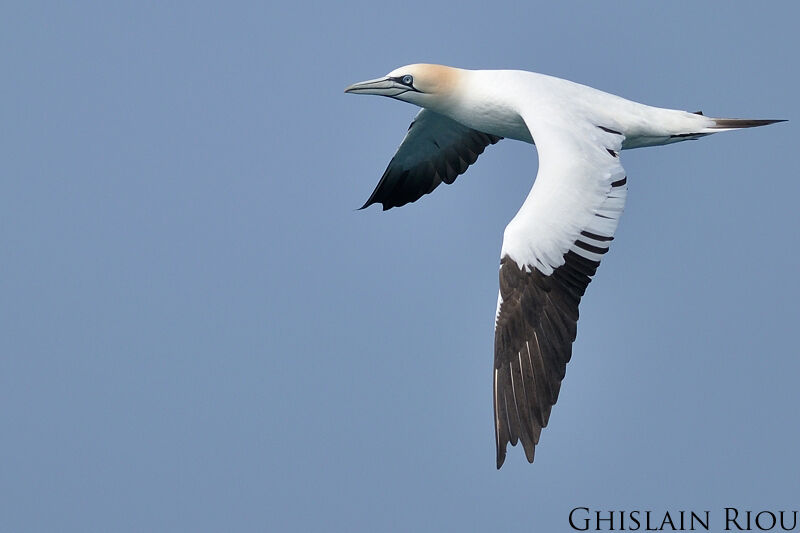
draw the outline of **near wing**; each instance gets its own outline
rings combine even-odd
[[[541,431],[547,424],[552,406],[556,403],[576,334],[579,302],[611,241],[623,210],[627,191],[627,179],[618,157],[624,135],[602,125],[558,120],[534,124],[525,117],[539,152],[539,170],[531,192],[520,210],[505,229],[500,266],[500,290],[495,329],[494,406],[498,470],[505,460],[507,444],[521,440],[528,460],[532,462]]]
[[[442,182],[450,184],[473,163],[488,145],[498,142],[502,138],[469,128],[445,116],[423,108],[410,126],[406,136],[389,164],[375,190],[361,209],[375,203],[382,203],[384,210],[414,202],[422,196],[431,192]]]

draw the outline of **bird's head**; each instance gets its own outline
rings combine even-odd
[[[353,84],[345,89],[345,93],[382,95],[411,103],[420,106],[434,109],[450,98],[455,90],[463,71],[456,68],[431,64],[412,64],[394,70],[384,77]]]

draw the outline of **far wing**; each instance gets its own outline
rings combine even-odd
[[[422,196],[431,192],[442,182],[450,184],[473,163],[488,145],[498,142],[502,138],[469,128],[445,116],[423,108],[410,126],[406,136],[389,164],[375,190],[361,209],[376,203],[381,203],[384,210],[414,202]]]
[[[532,124],[525,118],[539,151],[539,170],[533,187],[523,206],[505,230],[500,265],[500,290],[495,328],[494,405],[498,469],[504,464],[507,443],[514,445],[521,439],[528,461],[532,462],[541,431],[547,425],[552,407],[556,402],[576,335],[579,303],[613,237],[624,206],[627,190],[627,179],[618,157],[623,135],[601,125],[552,122]]]

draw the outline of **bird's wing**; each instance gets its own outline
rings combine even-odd
[[[500,290],[495,328],[494,406],[498,469],[504,463],[508,442],[514,445],[521,439],[528,461],[532,462],[541,431],[547,424],[552,406],[556,403],[576,334],[579,301],[609,246],[623,210],[627,191],[627,179],[618,156],[624,136],[612,129],[579,120],[557,120],[534,123],[525,118],[539,151],[539,170],[528,198],[505,230],[500,265]]]
[[[442,182],[450,184],[473,164],[488,145],[498,142],[502,138],[469,128],[443,115],[423,108],[410,126],[407,134],[388,166],[377,186],[362,209],[375,203],[382,203],[384,210],[414,202],[422,196],[431,192]]]

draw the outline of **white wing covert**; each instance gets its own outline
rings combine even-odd
[[[547,425],[551,409],[556,402],[576,335],[579,303],[614,235],[626,198],[628,182],[618,157],[625,136],[611,128],[565,117],[552,117],[536,122],[523,114],[539,153],[539,169],[533,186],[524,204],[505,230],[500,263],[500,289],[495,326],[494,409],[498,469],[505,460],[507,444],[522,441],[528,461],[532,462],[541,431]]]

